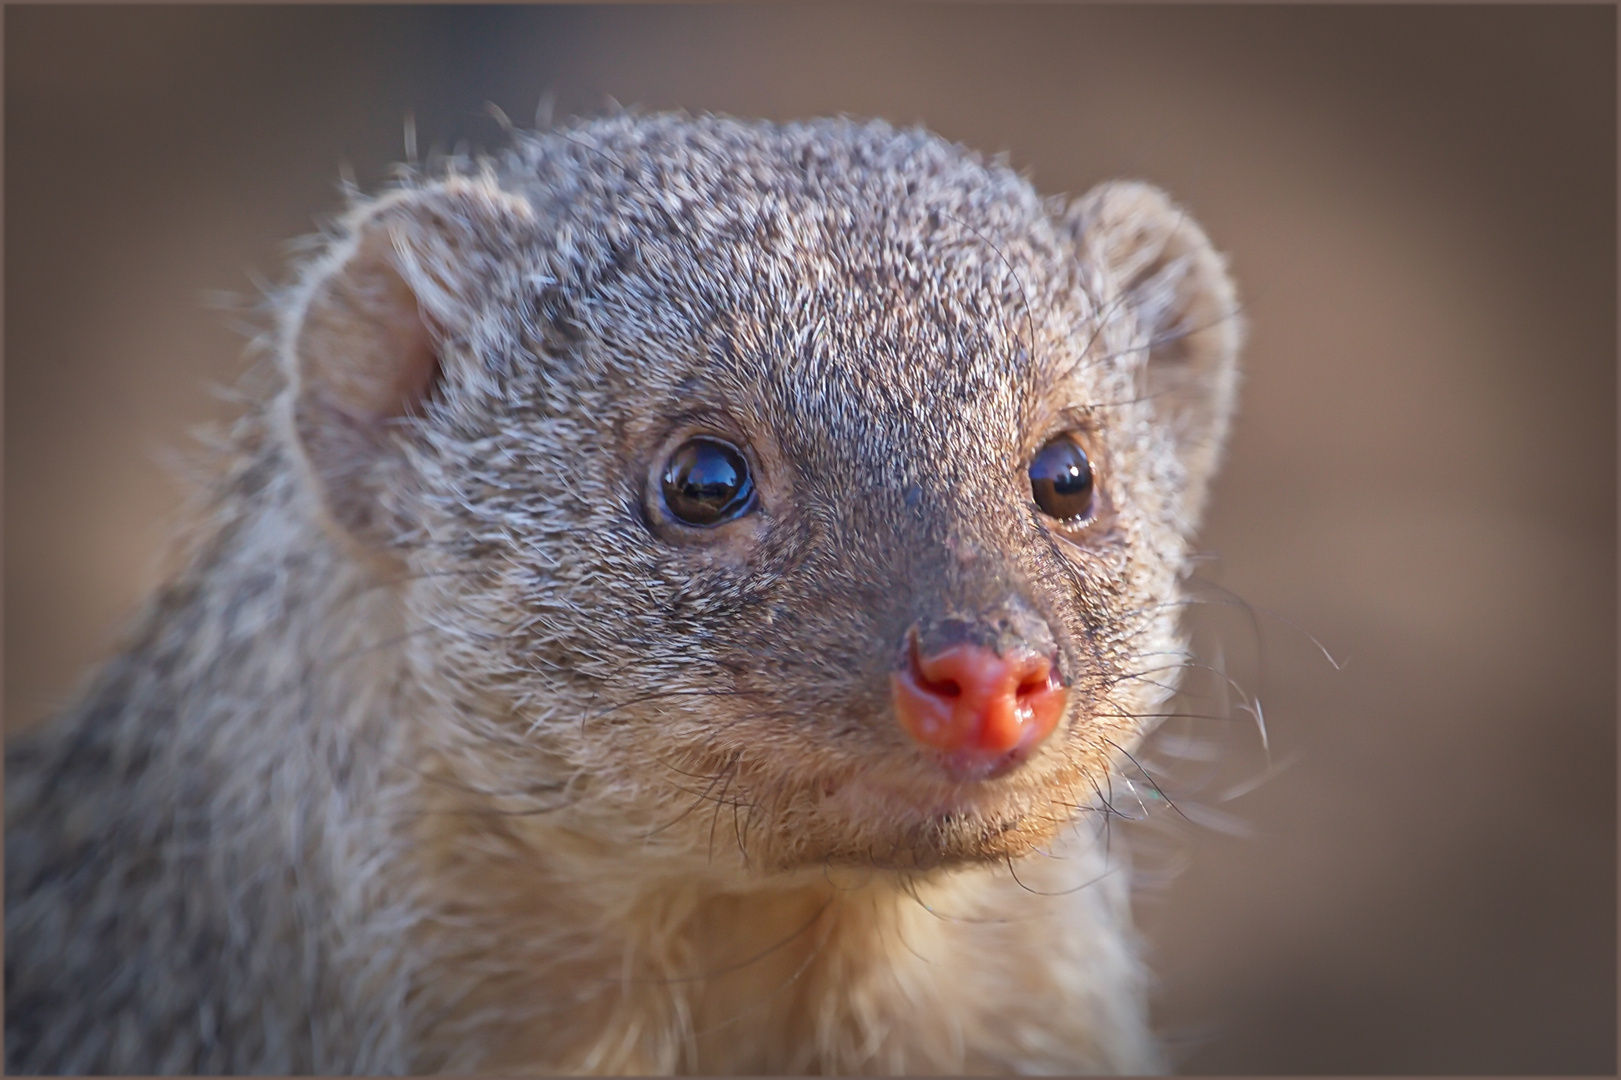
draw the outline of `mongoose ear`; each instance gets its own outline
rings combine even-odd
[[[1161,424],[1171,433],[1188,474],[1182,513],[1189,528],[1198,520],[1208,482],[1217,465],[1235,401],[1238,378],[1237,357],[1244,335],[1235,289],[1221,258],[1201,228],[1161,190],[1135,181],[1099,185],[1075,203],[1068,216],[1087,261],[1103,269],[1109,288],[1102,303],[1128,305],[1134,316],[1140,340],[1148,344],[1142,384]]]
[[[313,266],[289,308],[283,357],[293,441],[307,462],[330,515],[347,530],[372,543],[386,543],[398,529],[390,509],[388,477],[399,469],[401,458],[389,436],[392,421],[420,414],[446,372],[441,369],[449,344],[468,333],[499,258],[534,219],[529,203],[485,178],[455,178],[422,188],[396,192],[358,209],[325,259]]]

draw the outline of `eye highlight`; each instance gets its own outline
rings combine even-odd
[[[1092,516],[1094,504],[1094,478],[1089,459],[1071,434],[1064,434],[1051,439],[1037,452],[1028,469],[1033,498],[1040,510],[1048,516],[1069,524],[1079,524]]]
[[[719,439],[700,436],[688,440],[675,449],[662,472],[661,483],[665,506],[676,520],[694,527],[712,527],[740,517],[752,510],[755,504],[755,487],[746,460],[737,448]]]

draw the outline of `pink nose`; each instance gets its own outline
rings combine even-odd
[[[1037,745],[1053,731],[1064,712],[1067,693],[1048,659],[1028,651],[1013,651],[1002,657],[986,646],[960,643],[923,657],[913,642],[907,667],[892,674],[893,699],[900,724],[917,743],[943,754],[949,770],[963,776],[983,776]]]

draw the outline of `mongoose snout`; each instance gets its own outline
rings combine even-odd
[[[907,632],[901,660],[891,677],[893,706],[900,725],[921,746],[931,751],[948,774],[958,780],[982,780],[1004,775],[1035,752],[1063,718],[1069,699],[1051,626],[1024,601],[1015,599],[990,618],[922,620]],[[1084,527],[1095,515],[1094,480],[1090,462],[1076,438],[1066,432],[1044,443],[1027,469],[1032,498],[1044,515],[1073,527]],[[971,546],[962,563],[977,562],[980,550]]]

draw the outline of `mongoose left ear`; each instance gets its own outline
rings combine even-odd
[[[470,331],[505,255],[533,224],[533,212],[525,199],[502,189],[490,178],[452,178],[423,187],[395,192],[357,209],[325,259],[312,266],[289,306],[282,341],[293,444],[307,462],[326,509],[343,529],[373,544],[385,544],[398,529],[388,504],[402,458],[388,433],[392,421],[420,414],[436,386],[450,374],[441,368],[457,350],[448,347]]]
[[[1087,260],[1104,271],[1109,292],[1100,298],[1103,305],[1124,304],[1133,313],[1139,338],[1147,347],[1142,384],[1161,425],[1171,433],[1187,472],[1183,517],[1190,526],[1198,520],[1208,482],[1217,464],[1235,402],[1238,377],[1237,357],[1244,335],[1235,289],[1221,258],[1201,228],[1161,190],[1135,181],[1099,185],[1073,205],[1067,217]]]

